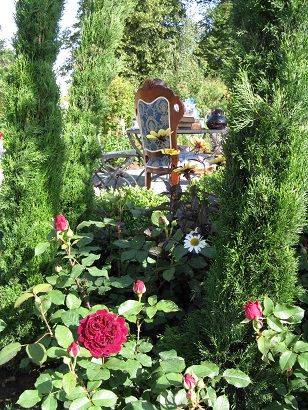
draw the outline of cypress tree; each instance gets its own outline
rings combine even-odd
[[[80,16],[81,34],[73,56],[74,62],[70,99],[70,103],[67,113],[64,135],[67,155],[65,162],[64,179],[63,189],[61,193],[61,204],[63,212],[73,227],[82,220],[89,217],[94,207],[94,195],[92,175],[98,166],[98,159],[102,153],[98,143],[98,137],[104,112],[104,94],[107,88],[120,70],[121,60],[114,55],[123,34],[125,18],[129,15],[136,0],[120,0],[116,2],[109,0],[85,0],[80,2]]]
[[[260,371],[262,365],[251,332],[251,327],[241,325],[240,321],[244,319],[243,307],[250,300],[262,300],[266,294],[276,303],[296,302],[298,265],[295,252],[299,234],[306,222],[306,209],[308,149],[307,111],[308,35],[307,31],[308,3],[299,1],[234,0],[233,5],[233,29],[237,44],[237,54],[233,64],[234,70],[230,76],[231,101],[228,112],[230,131],[224,147],[226,164],[220,197],[219,217],[216,222],[217,234],[215,240],[215,260],[205,285],[206,301],[206,328],[204,332],[207,354],[211,351],[217,360],[225,364],[229,361],[243,370],[249,371],[254,381],[253,387],[245,389],[243,396],[237,395],[236,409],[259,409],[271,398],[268,385],[278,383],[280,373],[274,376],[269,367]]]
[[[59,49],[58,34],[58,22],[62,12],[64,0],[19,0],[16,4],[16,18],[17,32],[13,44],[15,52],[15,58],[8,74],[3,92],[3,107],[5,111],[5,122],[4,133],[6,152],[2,161],[4,177],[0,192],[0,220],[1,242],[0,277],[1,316],[6,320],[13,317],[12,304],[21,289],[42,282],[41,264],[45,260],[34,256],[34,249],[38,242],[43,241],[50,230],[51,221],[58,210],[62,160],[63,152],[61,138],[61,111],[59,105],[59,91],[53,70],[53,66]],[[17,338],[27,331],[27,327],[21,325],[22,321],[19,316],[18,321],[14,320],[12,325],[7,327]],[[1,341],[6,344],[5,335]]]

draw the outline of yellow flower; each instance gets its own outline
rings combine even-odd
[[[173,172],[175,172],[179,174],[184,174],[194,173],[194,170],[197,166],[197,164],[191,164],[189,163],[181,167],[179,167],[174,169]]]
[[[161,150],[162,154],[166,155],[175,156],[173,155],[177,155],[181,152],[179,150],[173,149],[165,149]]]
[[[165,129],[167,130],[161,129],[159,130],[157,134],[154,130],[150,131],[150,134],[146,135],[146,138],[152,139],[156,139],[160,140],[165,138],[169,136],[174,132],[170,130],[172,129],[170,128]]]
[[[195,148],[197,148],[202,151],[208,148],[208,143],[201,138],[195,137],[191,137],[190,140],[192,144],[193,144]]]

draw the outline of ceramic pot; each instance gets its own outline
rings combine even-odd
[[[207,118],[206,123],[207,127],[210,129],[216,129],[218,130],[226,128],[227,124],[227,120],[224,116],[224,111],[221,109],[211,109],[211,113],[209,117]]]

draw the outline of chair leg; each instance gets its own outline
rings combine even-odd
[[[150,189],[151,183],[151,173],[146,171],[145,174],[145,185],[147,189]]]

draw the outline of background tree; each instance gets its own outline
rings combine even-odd
[[[174,70],[173,51],[182,35],[183,20],[185,16],[185,8],[180,0],[142,0],[137,3],[134,13],[131,13],[126,22],[123,39],[118,54],[124,57],[125,65],[123,72],[125,76],[136,78],[139,84],[145,80],[155,68],[156,72],[163,72],[167,65]]]
[[[3,107],[5,114],[4,135],[6,152],[2,160],[4,178],[0,192],[0,220],[1,242],[0,277],[1,316],[9,321],[8,332],[13,333],[18,338],[27,332],[27,327],[19,316],[18,322],[14,321],[14,310],[11,305],[21,289],[41,282],[42,259],[34,257],[33,248],[44,239],[49,231],[52,218],[58,210],[59,193],[61,181],[61,168],[63,151],[60,137],[61,133],[61,114],[59,106],[59,91],[53,69],[59,47],[57,40],[59,28],[58,23],[63,7],[63,0],[19,0],[16,4],[16,17],[17,33],[13,44],[16,56],[7,76],[3,96]],[[6,343],[5,333],[0,342]]]
[[[106,103],[104,99],[104,93],[111,82],[116,76],[122,67],[121,60],[114,54],[122,38],[125,20],[135,5],[135,0],[127,1],[122,0],[117,2],[110,0],[85,0],[80,2],[81,7],[79,14],[81,26],[80,37],[77,42],[77,46],[73,56],[74,65],[70,95],[70,104],[67,112],[64,135],[67,155],[65,162],[64,183],[61,195],[61,209],[73,226],[90,215],[94,207],[93,172],[97,169],[98,161],[101,151],[98,140],[102,119],[106,113]]]

